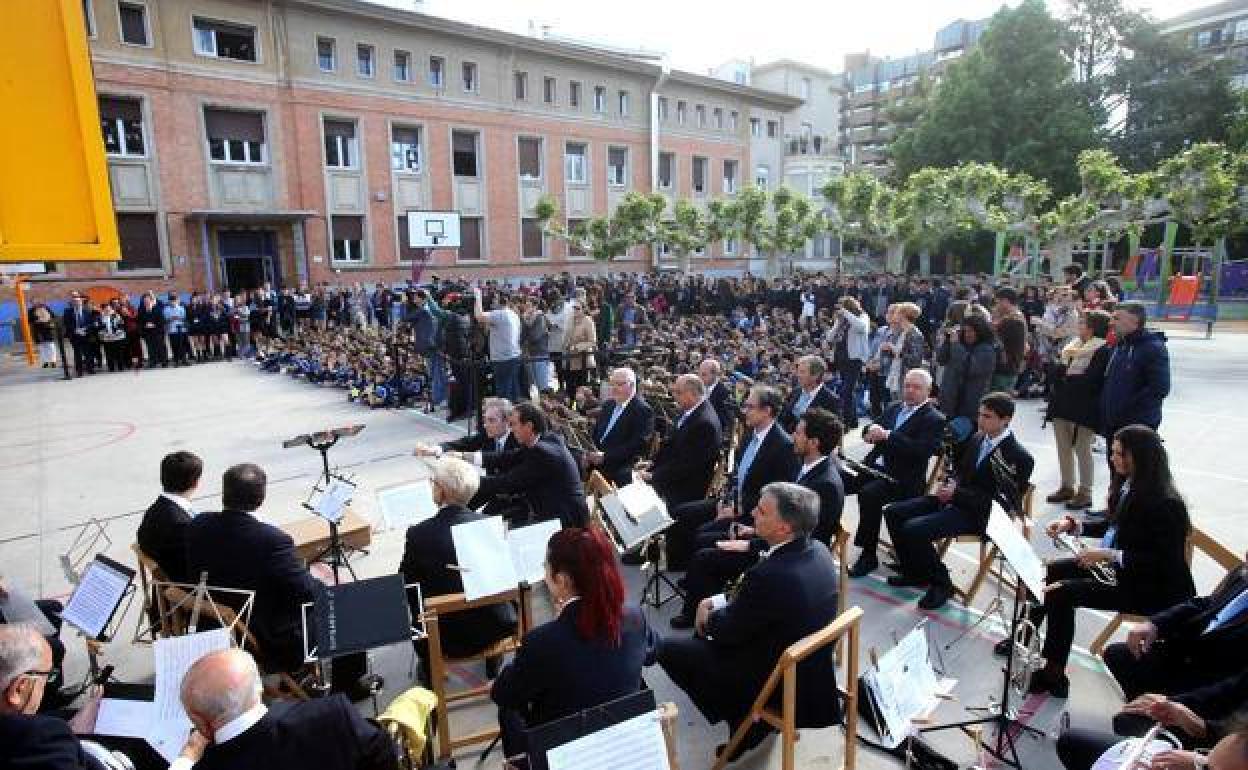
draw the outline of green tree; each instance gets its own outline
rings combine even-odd
[[[1063,47],[1068,37],[1062,24],[1048,13],[1042,0],[1026,0],[1015,9],[999,10],[975,48],[963,58],[951,64],[925,112],[913,128],[903,133],[891,148],[899,180],[924,167],[948,167],[971,161],[995,164],[1011,172],[1024,172],[1047,182],[1060,193],[1079,189],[1074,163],[1079,151],[1099,145],[1104,113],[1090,102],[1072,75],[1073,65]]]
[[[807,241],[828,230],[828,219],[818,210],[810,199],[784,186],[770,192],[751,186],[740,191],[735,202],[735,208],[730,210],[731,219],[725,217],[721,225],[734,232],[754,247],[757,252],[766,257],[766,273],[771,276],[779,275],[781,269],[780,258],[804,249]]]

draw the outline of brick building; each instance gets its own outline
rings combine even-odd
[[[656,190],[697,201],[732,194],[750,179],[752,121],[779,123],[799,98],[663,68],[650,57],[509,33],[354,0],[83,0],[123,258],[118,265],[51,263],[49,274],[34,281],[33,295],[60,298],[70,289],[106,284],[132,294],[148,288],[241,289],[269,280],[277,284],[401,281],[411,275],[416,258],[401,237],[406,211],[454,210],[462,214],[461,250],[432,252],[423,268],[426,274],[505,277],[599,270],[599,265],[540,233],[532,211],[542,194],[554,195],[570,222],[607,212],[625,192]],[[740,244],[722,243],[708,250],[700,269],[741,270],[748,262]],[[645,269],[654,259],[640,250],[620,257],[618,270]]]

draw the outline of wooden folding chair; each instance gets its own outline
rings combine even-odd
[[[1002,574],[995,564],[998,553],[997,547],[985,537],[977,535],[961,535],[954,538],[945,538],[938,547],[939,556],[943,559],[953,544],[975,544],[979,547],[978,563],[970,584],[967,588],[963,589],[955,584],[953,588],[954,595],[967,606],[971,606],[985,580],[990,574],[1003,582],[1010,590],[1014,590],[1016,585],[1012,577]],[[1024,538],[1029,540],[1034,523],[1032,515],[1035,486],[1029,483],[1023,490],[1019,512],[1011,512],[1010,516],[1020,527]]]
[[[158,564],[142,550],[137,542],[130,546],[136,557],[143,601],[142,611],[139,616],[132,641],[136,643],[149,644],[159,637],[168,635],[165,625],[165,621],[169,614],[169,608],[163,591],[152,591],[155,583],[169,583],[170,581]]]
[[[796,724],[797,665],[810,656],[821,652],[845,636],[848,640],[848,665],[845,674],[845,702],[843,714],[845,730],[843,770],[854,770],[856,759],[860,627],[863,610],[855,606],[840,615],[824,628],[790,645],[783,653],[750,709],[749,713],[733,734],[728,745],[713,766],[713,770],[722,770],[745,737],[747,731],[757,720],[762,720],[781,733],[782,749],[782,770],[795,770],[794,750],[798,735]],[[768,705],[777,687],[781,688],[781,708],[779,712]],[[837,697],[834,692],[827,697]]]
[[[1187,562],[1190,567],[1197,552],[1202,553],[1220,566],[1226,574],[1244,564],[1242,558],[1201,530],[1194,527],[1186,540],[1186,550]],[[1098,656],[1102,654],[1109,641],[1124,622],[1143,622],[1147,617],[1128,613],[1117,613],[1108,622],[1104,628],[1089,646],[1089,653]]]
[[[516,652],[531,625],[530,590],[526,584],[506,592],[470,601],[461,593],[425,598],[424,603],[431,683],[438,700],[437,714],[438,760],[450,759],[453,751],[462,747],[491,741],[500,734],[497,727],[476,732],[460,737],[453,737],[450,732],[449,708],[451,704],[488,695],[491,687],[489,683],[454,691],[448,690],[449,664],[472,662]],[[519,604],[518,622],[515,633],[504,638],[479,653],[461,658],[450,658],[443,653],[438,618],[482,607],[512,603]]]
[[[841,524],[836,534],[829,545],[838,565],[838,616],[843,615],[847,607],[849,583],[848,566],[848,548],[851,535]],[[844,638],[837,640],[835,652],[835,660],[838,667],[842,666],[844,655]]]

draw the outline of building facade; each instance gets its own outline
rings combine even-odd
[[[750,121],[783,114],[799,101],[791,96],[665,69],[651,62],[606,50],[513,34],[353,0],[83,0],[122,251],[118,265],[54,263],[50,274],[35,281],[36,296],[104,284],[132,294],[149,288],[215,291],[319,283],[400,282],[416,273],[507,278],[603,268],[543,234],[533,212],[543,195],[554,196],[568,224],[607,212],[627,191],[658,191],[699,201],[735,193],[748,179],[757,142]],[[462,247],[419,254],[407,246],[405,220],[408,211],[458,211]],[[705,270],[741,270],[747,257],[736,244],[715,244],[703,257]],[[652,257],[640,251],[619,257],[615,270],[647,269]],[[779,134],[769,142],[782,152]]]
[[[1196,9],[1159,23],[1162,33],[1179,39],[1196,51],[1211,58],[1226,59],[1232,63],[1231,84],[1237,90],[1248,90],[1248,0],[1231,0]]]

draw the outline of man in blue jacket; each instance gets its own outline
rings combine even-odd
[[[1113,318],[1117,339],[1105,372],[1105,380],[1101,396],[1103,434],[1109,444],[1117,430],[1128,425],[1142,424],[1157,430],[1162,420],[1162,403],[1170,391],[1170,368],[1165,333],[1146,329],[1147,312],[1144,306],[1137,302],[1122,302],[1114,312]]]

